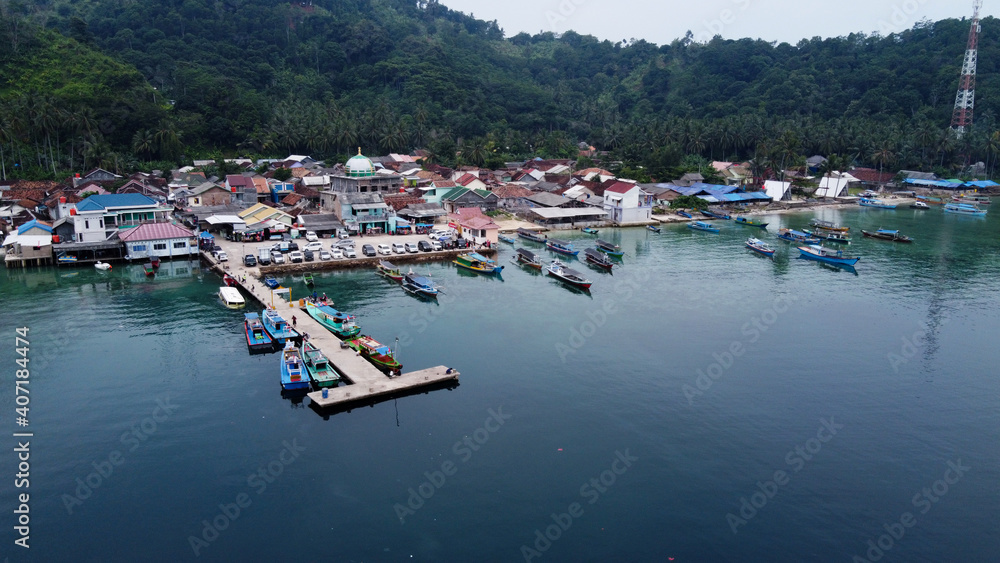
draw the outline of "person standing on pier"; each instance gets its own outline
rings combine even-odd
[[[293,314],[292,318],[293,326],[296,326],[296,318]]]

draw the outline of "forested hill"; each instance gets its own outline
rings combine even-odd
[[[804,40],[796,45],[717,38],[704,45],[682,38],[662,47],[640,40],[624,45],[573,33],[505,36],[495,22],[484,22],[424,0],[319,0],[291,4],[260,0],[171,0],[150,3],[131,0],[53,0],[32,5],[5,2],[0,29],[0,119],[0,148],[37,148],[41,132],[26,126],[26,108],[43,93],[53,107],[68,114],[82,103],[106,120],[118,117],[110,133],[88,131],[95,162],[109,153],[138,160],[175,159],[218,151],[262,154],[300,151],[320,155],[344,154],[360,143],[373,153],[428,147],[442,160],[453,159],[457,142],[473,140],[478,161],[528,154],[571,154],[576,140],[615,150],[621,159],[654,168],[675,163],[683,152],[711,157],[748,156],[773,146],[779,137],[798,152],[858,153],[861,159],[886,142],[901,165],[909,158],[914,166],[948,165],[953,152],[987,150],[999,104],[1000,26],[992,17],[983,21],[974,134],[962,138],[967,147],[948,146],[945,137],[969,25],[967,21],[926,22],[887,38],[854,34],[842,38]],[[95,68],[124,82],[84,88],[80,65],[92,66],[98,51],[141,72],[147,85],[137,86],[124,69]],[[41,169],[77,167],[81,154],[59,145],[45,157],[34,155]],[[68,144],[75,134],[55,121],[46,143]],[[119,123],[122,111],[132,112],[127,124]],[[50,77],[42,82],[25,67]]]

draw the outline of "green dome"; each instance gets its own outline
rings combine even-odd
[[[370,159],[362,155],[359,147],[357,156],[355,156],[350,158],[346,164],[346,172],[349,177],[365,177],[374,176],[375,172],[375,168],[374,165]]]

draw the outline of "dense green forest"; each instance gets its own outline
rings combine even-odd
[[[436,161],[493,166],[524,156],[573,156],[580,140],[606,150],[634,176],[663,178],[699,159],[754,159],[761,169],[788,167],[810,154],[840,154],[843,160],[879,168],[914,168],[958,175],[962,162],[982,160],[992,167],[1000,146],[997,117],[1000,106],[1000,23],[991,17],[982,22],[975,126],[959,139],[948,128],[969,21],[921,22],[908,31],[884,37],[861,34],[780,44],[748,39],[693,42],[690,34],[662,47],[643,41],[615,43],[573,33],[506,36],[496,23],[478,20],[427,0],[316,0],[289,4],[257,0],[167,0],[161,3],[125,0],[0,1],[0,174],[42,178],[98,164],[119,171],[220,155],[285,155],[291,152],[338,158],[360,145],[371,154],[427,148]]]

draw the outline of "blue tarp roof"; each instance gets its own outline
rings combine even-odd
[[[18,227],[17,232],[18,234],[22,234],[27,231],[35,227],[40,228],[50,233],[52,232],[52,227],[38,222],[36,219],[27,222]]]
[[[972,187],[983,188],[994,187],[1000,185],[1000,184],[991,180],[984,181],[976,181],[966,182],[966,185]]]
[[[957,183],[938,180],[932,180],[916,179],[906,178],[903,183],[925,186],[939,187],[947,189],[956,189],[962,187],[962,183]]]
[[[204,231],[199,234],[200,239],[201,238],[206,239],[214,239],[214,236],[212,235],[208,232]]]

